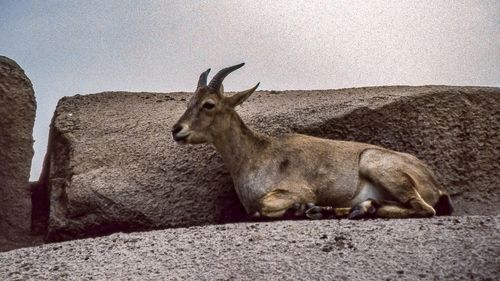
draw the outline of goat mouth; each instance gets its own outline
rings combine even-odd
[[[184,144],[187,143],[187,139],[189,135],[185,135],[181,136],[173,136],[174,141],[180,144]]]

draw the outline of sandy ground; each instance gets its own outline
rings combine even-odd
[[[430,219],[384,220],[351,221],[347,220],[299,221],[286,221],[217,225],[163,230],[128,234],[120,233],[105,237],[50,244],[0,253],[0,280],[7,280],[500,280],[500,216],[466,216],[462,217],[438,217]]]

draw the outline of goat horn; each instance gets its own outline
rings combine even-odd
[[[197,88],[201,88],[202,87],[207,86],[207,77],[211,69],[210,68],[208,69],[200,75],[198,83]]]
[[[223,81],[226,76],[235,70],[243,66],[246,63],[242,63],[240,64],[225,68],[219,71],[212,79],[208,87],[214,90],[219,90],[220,86],[221,86]]]

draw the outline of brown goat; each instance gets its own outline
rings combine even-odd
[[[298,134],[293,134],[278,138],[266,136],[253,131],[246,126],[233,108],[242,103],[255,91],[259,84],[248,90],[229,96],[224,96],[222,84],[224,78],[230,73],[244,65],[240,64],[220,70],[207,86],[207,77],[210,69],[201,74],[196,91],[188,103],[188,108],[172,129],[173,139],[180,144],[212,143],[221,155],[232,177],[236,191],[241,202],[249,214],[273,218],[283,217],[289,209],[297,216],[306,216],[313,219],[331,216],[352,218],[379,217],[389,218],[430,217],[436,215],[450,215],[453,209],[450,198],[447,193],[437,182],[432,172],[422,161],[411,155],[390,150],[377,146],[363,143],[331,140]]]

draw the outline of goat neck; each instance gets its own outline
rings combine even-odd
[[[213,144],[222,157],[227,167],[232,175],[235,176],[245,167],[251,164],[251,161],[255,161],[257,155],[260,155],[262,151],[266,148],[270,141],[269,137],[256,133],[247,127],[235,111],[231,108],[223,121],[219,122],[218,127],[221,129],[213,135]]]

